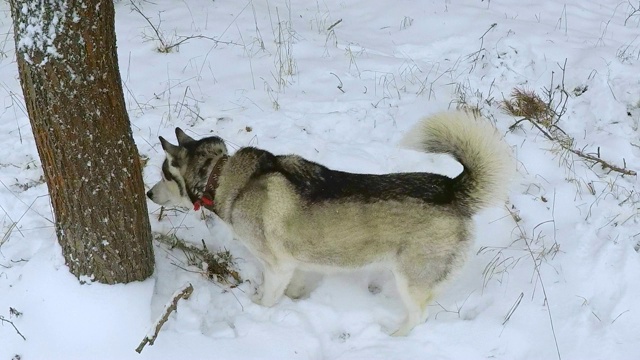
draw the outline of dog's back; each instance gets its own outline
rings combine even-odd
[[[465,112],[446,112],[429,117],[419,122],[404,139],[404,145],[425,152],[450,154],[463,165],[463,171],[454,178],[432,173],[398,173],[379,175],[357,174],[334,170],[295,155],[276,156],[267,151],[250,147],[239,150],[236,157],[251,158],[251,171],[243,164],[243,170],[254,179],[275,174],[285,177],[302,202],[311,207],[333,202],[373,203],[383,201],[417,201],[432,205],[448,205],[468,216],[493,203],[499,203],[506,196],[506,186],[513,172],[513,165],[509,150],[493,126],[483,119],[478,119],[472,114]]]

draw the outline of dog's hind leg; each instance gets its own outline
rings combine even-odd
[[[394,336],[405,336],[416,326],[426,321],[428,315],[427,306],[433,298],[433,289],[417,279],[406,275],[402,272],[394,271],[397,288],[402,301],[403,301],[407,314],[405,319],[398,330],[391,334]]]
[[[300,271],[295,271],[293,276],[288,285],[285,291],[286,296],[292,299],[299,299],[308,296],[309,291],[307,289],[306,278],[306,274]]]
[[[285,295],[294,300],[308,298],[310,294],[314,289],[318,287],[323,278],[322,274],[314,272],[303,271],[299,269],[295,271],[295,272],[285,292]]]
[[[262,294],[259,303],[264,306],[270,307],[276,304],[283,295],[295,271],[295,267],[289,266],[285,267],[283,266],[275,267],[265,262],[264,266],[262,290]]]

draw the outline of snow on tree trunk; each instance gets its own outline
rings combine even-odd
[[[142,280],[152,275],[154,263],[150,228],[138,153],[134,143],[124,101],[117,59],[113,1],[89,0],[85,1],[61,0],[10,0],[15,33],[16,53],[23,93],[54,210],[57,236],[70,271],[80,279],[89,279],[109,284]]]

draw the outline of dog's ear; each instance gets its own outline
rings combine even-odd
[[[174,145],[169,142],[164,138],[162,136],[158,136],[161,143],[161,145],[165,152],[170,155],[175,157],[178,153],[180,151],[180,147]]]
[[[177,140],[179,145],[183,145],[190,142],[195,142],[195,140],[186,134],[183,130],[178,127],[176,127],[175,131]]]

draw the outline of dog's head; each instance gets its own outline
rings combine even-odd
[[[208,137],[198,140],[192,138],[183,132],[180,128],[175,128],[178,145],[173,145],[160,135],[159,139],[166,156],[162,166],[162,179],[147,192],[149,199],[160,205],[193,207],[194,202],[202,196],[210,174],[217,161],[228,152],[223,140],[216,136]]]

